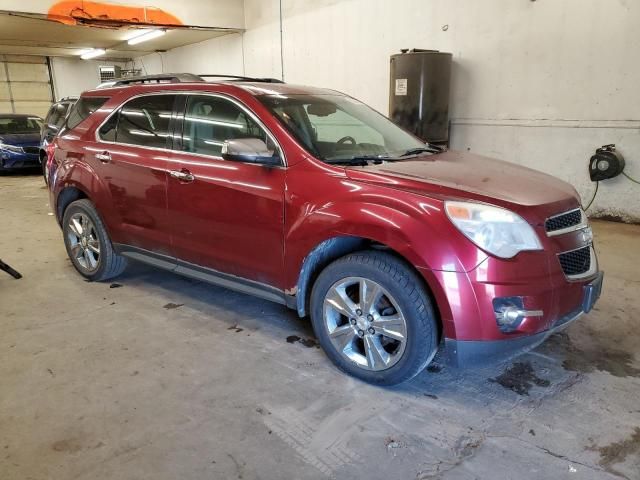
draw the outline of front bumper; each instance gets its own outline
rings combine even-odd
[[[604,274],[601,270],[592,281],[583,286],[582,301],[575,309],[555,320],[547,330],[535,334],[500,340],[460,340],[445,338],[444,347],[441,353],[443,359],[447,364],[460,367],[475,366],[504,361],[526,352],[538,346],[552,335],[564,329],[584,314],[591,310],[599,298],[601,293]]]
[[[27,168],[40,166],[40,159],[38,154],[15,152],[11,152],[3,150],[0,153],[0,170],[5,170]]]

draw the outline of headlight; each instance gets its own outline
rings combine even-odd
[[[21,153],[23,152],[23,148],[18,146],[10,145],[0,142],[0,150],[3,150],[12,152]]]
[[[506,209],[477,203],[445,201],[445,209],[448,217],[459,230],[476,245],[489,253],[502,258],[511,258],[521,251],[542,249],[539,239],[531,226],[520,216]]]

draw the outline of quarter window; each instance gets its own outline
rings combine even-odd
[[[67,122],[67,126],[69,129],[73,129],[105,103],[109,99],[105,97],[81,97],[78,101],[69,115]]]
[[[182,150],[190,152],[220,157],[222,146],[226,140],[252,138],[258,138],[265,142],[270,150],[276,150],[275,146],[266,133],[246,112],[230,101],[222,98],[210,96],[190,96],[186,106],[184,122]]]

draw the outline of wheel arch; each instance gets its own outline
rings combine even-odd
[[[85,198],[91,201],[91,199],[87,193],[76,185],[70,185],[63,188],[58,194],[56,202],[56,218],[59,224],[62,224],[62,222],[66,208],[74,201]]]
[[[324,240],[314,247],[305,258],[299,273],[295,298],[295,308],[299,316],[303,317],[309,314],[310,301],[313,285],[324,268],[334,261],[350,253],[365,250],[379,250],[387,252],[402,261],[416,276],[427,293],[434,309],[436,323],[438,328],[438,337],[440,341],[443,330],[443,326],[439,307],[432,289],[419,270],[403,255],[388,245],[369,238],[357,236],[338,235]]]

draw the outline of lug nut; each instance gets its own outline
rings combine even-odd
[[[368,333],[373,335],[374,333],[375,335],[375,329],[373,327],[369,327],[368,329]]]
[[[356,314],[359,316],[363,314],[361,313],[363,313],[361,309],[357,309],[356,312]]]
[[[363,330],[358,330],[358,335],[359,337],[363,337],[365,333]]]
[[[367,320],[371,322],[372,321],[374,320],[373,316],[370,314],[368,315],[367,316]]]
[[[350,324],[353,325],[355,325],[357,323],[355,318],[351,318],[350,320]]]

